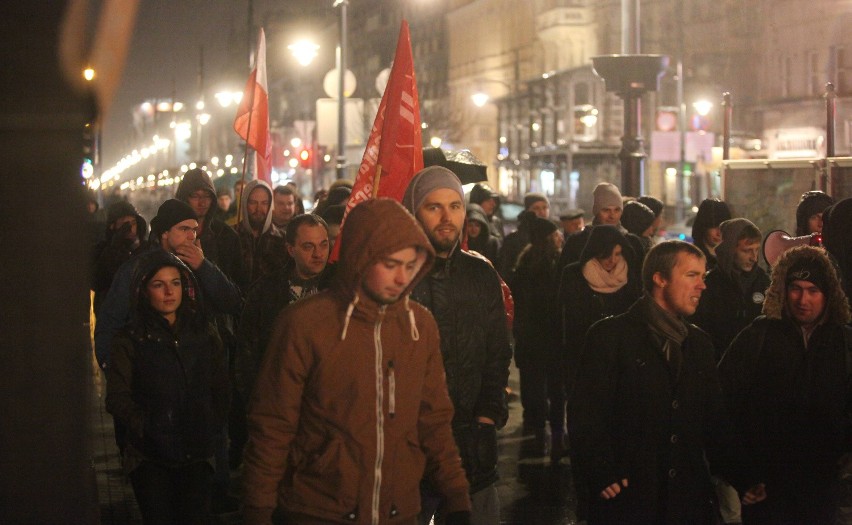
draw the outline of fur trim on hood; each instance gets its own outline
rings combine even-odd
[[[265,188],[269,197],[269,208],[267,214],[261,233],[262,234],[266,233],[270,228],[272,224],[274,198],[272,188],[264,181],[255,179],[248,182],[244,188],[241,197],[241,212],[240,223],[242,228],[250,230],[251,229],[247,207],[248,197],[255,188],[260,187]]]
[[[767,291],[762,313],[771,319],[782,319],[787,318],[786,307],[786,288],[787,272],[796,262],[807,259],[814,264],[821,266],[823,271],[828,277],[828,290],[823,290],[826,300],[825,309],[821,322],[825,323],[842,325],[850,322],[850,308],[836,272],[824,249],[808,246],[798,246],[784,252],[773,267],[770,286]]]

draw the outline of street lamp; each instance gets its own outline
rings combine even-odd
[[[301,66],[308,66],[313,60],[317,56],[320,46],[307,40],[301,40],[287,46],[288,48],[297,60]]]
[[[481,84],[484,83],[494,83],[502,85],[511,93],[513,89],[511,85],[501,80],[478,78],[474,80],[476,83],[476,91],[471,95],[471,99],[474,105],[480,108],[485,106],[491,99],[490,95],[483,90]]]
[[[692,104],[696,112],[702,117],[706,117],[709,113],[713,107],[713,103],[707,100],[698,100]]]

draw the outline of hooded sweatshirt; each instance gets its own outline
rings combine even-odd
[[[481,225],[480,234],[475,238],[468,238],[468,248],[481,254],[494,264],[497,264],[497,259],[499,247],[499,242],[497,238],[490,233],[490,224],[486,215],[482,208],[476,204],[469,204],[467,207],[467,220],[473,220]]]
[[[243,290],[247,290],[250,285],[259,278],[270,274],[282,268],[289,258],[286,250],[284,233],[272,223],[273,204],[274,200],[272,190],[266,182],[255,179],[247,183],[242,193],[241,200],[241,219],[237,228],[242,258],[243,275],[238,283]],[[250,224],[247,206],[249,197],[256,187],[262,187],[267,191],[269,198],[269,208],[260,235],[255,238]]]
[[[199,223],[199,229],[198,238],[204,251],[205,256],[217,265],[231,280],[238,281],[242,279],[242,262],[240,258],[239,239],[235,232],[232,228],[216,218],[217,202],[216,191],[211,179],[205,172],[199,169],[194,169],[186,172],[176,191],[175,198],[182,201],[189,203],[189,196],[200,190],[206,191],[211,197],[210,206],[206,215]]]
[[[750,272],[742,272],[736,266],[735,261],[738,239],[744,228],[753,224],[746,219],[737,218],[725,221],[720,225],[723,240],[715,249],[717,266],[708,273],[705,282],[707,287],[702,295],[695,313],[690,320],[710,335],[716,351],[716,361],[720,360],[722,355],[736,335],[761,313],[770,279],[765,271],[756,264]]]
[[[420,481],[424,476],[432,481],[447,499],[447,512],[469,510],[468,486],[451,430],[453,410],[446,386],[436,323],[426,309],[407,298],[412,288],[429,271],[435,252],[414,218],[393,200],[377,199],[360,204],[349,213],[341,244],[339,270],[332,288],[285,309],[276,324],[252,398],[248,415],[249,439],[244,457],[245,523],[269,523],[269,516],[276,505],[319,523],[411,523],[420,509]],[[383,306],[364,293],[361,285],[369,268],[386,256],[409,247],[416,247],[427,259],[399,300]]]

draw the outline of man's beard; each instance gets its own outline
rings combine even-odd
[[[249,216],[249,223],[252,229],[258,230],[262,229],[265,223],[266,216]]]
[[[450,252],[459,241],[460,233],[457,229],[454,236],[450,238],[437,239],[433,232],[428,232],[428,237],[434,249],[439,253]]]

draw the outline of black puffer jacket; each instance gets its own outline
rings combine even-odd
[[[476,419],[481,416],[495,420],[497,428],[503,427],[508,417],[505,394],[511,357],[501,285],[496,271],[483,259],[456,249],[448,259],[438,258],[430,274],[419,283],[412,294],[412,298],[427,307],[436,319],[441,337],[441,348],[449,393],[454,406],[453,430],[471,487],[471,493],[491,485],[497,479],[496,462],[496,429],[477,425]]]

